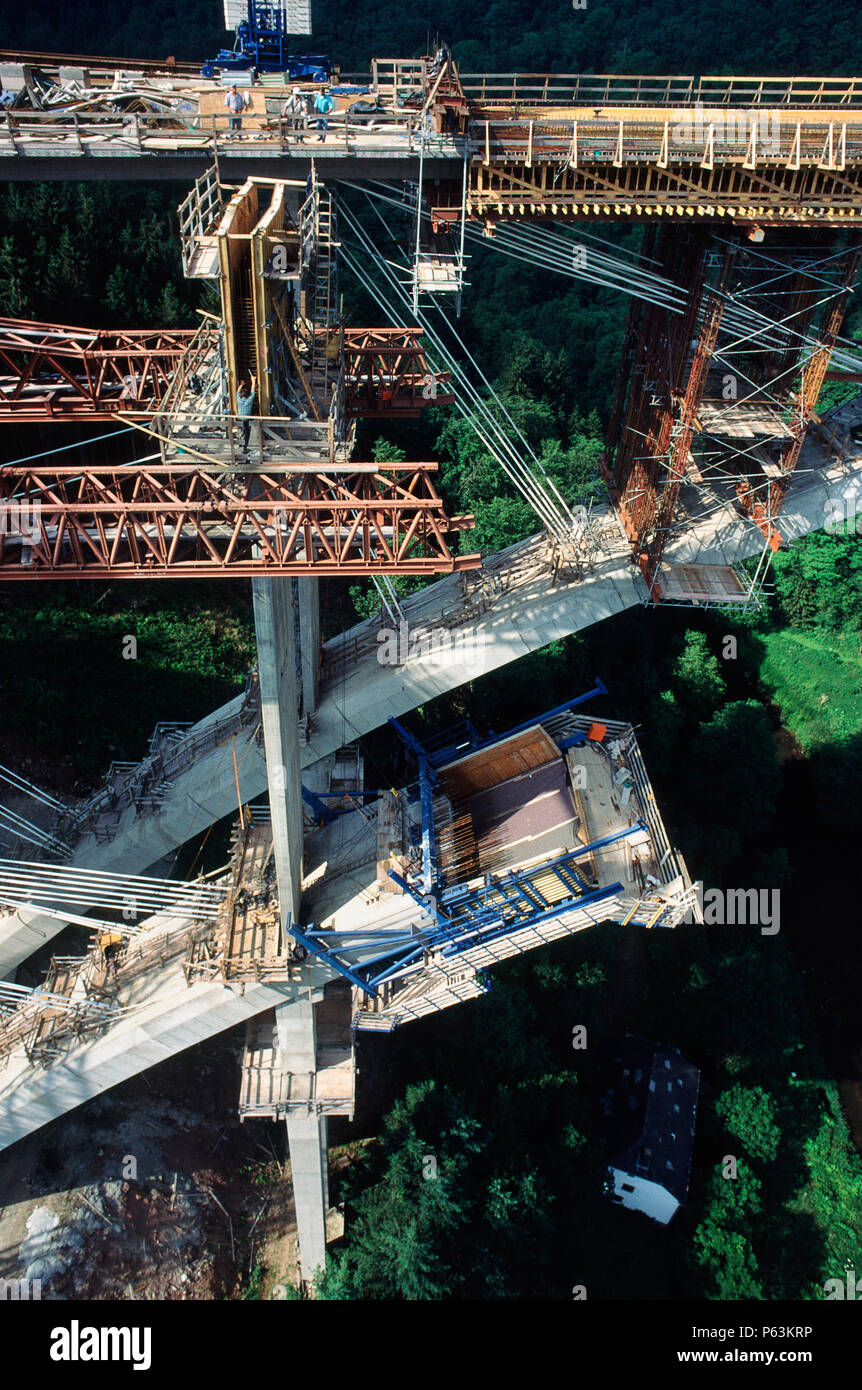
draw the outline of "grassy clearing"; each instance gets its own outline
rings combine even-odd
[[[793,733],[806,753],[832,742],[848,738],[862,730],[862,651],[856,634],[831,633],[816,630],[782,629],[759,635],[765,651],[759,674],[764,686],[781,709],[783,722]]]

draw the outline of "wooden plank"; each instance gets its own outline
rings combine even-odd
[[[536,726],[468,756],[451,765],[441,775],[441,781],[448,795],[455,801],[495,785],[521,773],[546,764],[560,756],[557,746],[540,725]]]

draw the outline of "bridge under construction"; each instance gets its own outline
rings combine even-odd
[[[0,422],[114,426],[108,463],[91,463],[72,445],[5,462],[0,477],[0,580],[251,578],[259,660],[243,694],[196,725],[159,724],[140,763],[114,764],[92,798],[69,806],[7,767],[0,774],[0,1082],[0,1146],[5,1147],[113,1085],[242,1021],[247,1025],[238,1113],[287,1123],[303,1278],[313,1280],[326,1259],[327,1118],[354,1114],[356,1032],[391,1029],[487,992],[496,963],[602,921],[667,930],[698,909],[685,863],[668,838],[633,727],[606,714],[602,684],[497,736],[470,723],[424,742],[400,722],[417,705],[565,635],[639,604],[756,604],[775,549],[858,508],[862,413],[855,403],[817,412],[824,381],[862,378],[862,353],[840,333],[861,265],[862,81],[855,79],[466,75],[445,52],[430,60],[376,60],[367,81],[337,99],[326,140],[312,144],[282,115],[283,89],[255,85],[239,141],[228,130],[220,86],[178,66],[120,70],[107,60],[3,54],[0,179],[186,179],[178,226],[186,276],[216,285],[220,308],[187,333],[0,320]],[[457,336],[469,249],[477,247],[628,294],[631,308],[601,470],[608,501],[581,507],[563,496]],[[495,556],[469,550],[472,516],[448,513],[433,463],[356,459],[356,420],[418,418],[429,405],[455,408],[536,515],[537,535]],[[369,577],[377,586],[396,654],[383,661],[379,618],[321,643],[319,576]],[[227,815],[234,819],[229,863],[192,883],[149,875],[162,857]],[[367,792],[359,739],[387,723],[412,768],[402,787]],[[16,984],[14,969],[71,924],[92,932],[86,953],[53,957],[43,986]],[[360,328],[343,321],[338,279],[346,270],[365,288],[386,324]],[[645,223],[640,250],[626,253],[600,235],[604,221]],[[390,584],[397,573],[434,581],[402,601]]]

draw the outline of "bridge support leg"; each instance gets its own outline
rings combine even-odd
[[[314,576],[300,576],[296,581],[298,594],[302,696],[302,709],[304,716],[313,713],[317,707],[320,654],[320,614],[319,579]]]
[[[270,800],[275,862],[283,929],[288,920],[298,920],[301,890],[303,843],[303,826],[298,734],[298,708],[294,619],[290,578],[256,578],[252,580],[261,703],[261,712]]]
[[[263,731],[270,801],[275,862],[283,930],[299,917],[302,878],[303,824],[299,752],[296,629],[293,582],[290,578],[254,578],[253,593]],[[302,1280],[310,1282],[325,1264],[325,1239],[328,1186],[327,1120],[310,1106],[307,1111],[292,1113],[286,1119],[299,1238]],[[314,999],[306,997],[280,1006],[276,1011],[280,1063],[285,1073],[308,1076],[310,1081],[317,1069]],[[317,610],[316,580],[314,593],[304,597],[300,589],[300,625],[304,641],[303,605],[311,610],[308,621],[315,622]]]
[[[326,1213],[329,1204],[327,1116],[315,1113],[310,1107],[308,1111],[291,1113],[286,1120],[299,1241],[300,1264],[303,1281],[310,1281],[324,1269],[326,1246]],[[280,1059],[284,1070],[294,1075],[315,1073],[317,1067],[314,1004],[307,998],[278,1007],[276,1012]]]

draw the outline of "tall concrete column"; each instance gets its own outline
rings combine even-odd
[[[315,576],[302,576],[296,579],[299,604],[300,646],[303,713],[310,714],[317,708],[320,655],[320,612],[319,579]]]
[[[326,1248],[326,1213],[329,1203],[327,1117],[310,1110],[290,1114],[286,1119],[298,1231],[302,1280],[309,1281],[324,1269]],[[297,1077],[315,1072],[317,1067],[314,1005],[310,999],[305,998],[277,1007],[276,1018],[280,1061],[283,1069]]]
[[[263,731],[272,822],[275,861],[282,922],[298,921],[301,892],[303,847],[303,830],[298,730],[298,709],[295,634],[291,579],[281,577],[252,579]]]
[[[295,618],[291,578],[254,578],[253,593],[263,731],[269,789],[274,850],[282,923],[299,920],[303,848],[303,828],[299,750]],[[303,1280],[310,1281],[325,1265],[325,1226],[328,1203],[327,1119],[311,1110],[289,1115],[287,1126]],[[313,1075],[317,1069],[314,999],[307,996],[277,1007],[276,1018],[280,1063],[284,1072],[309,1080],[309,1096],[313,1096]],[[308,603],[316,610],[316,588]]]

